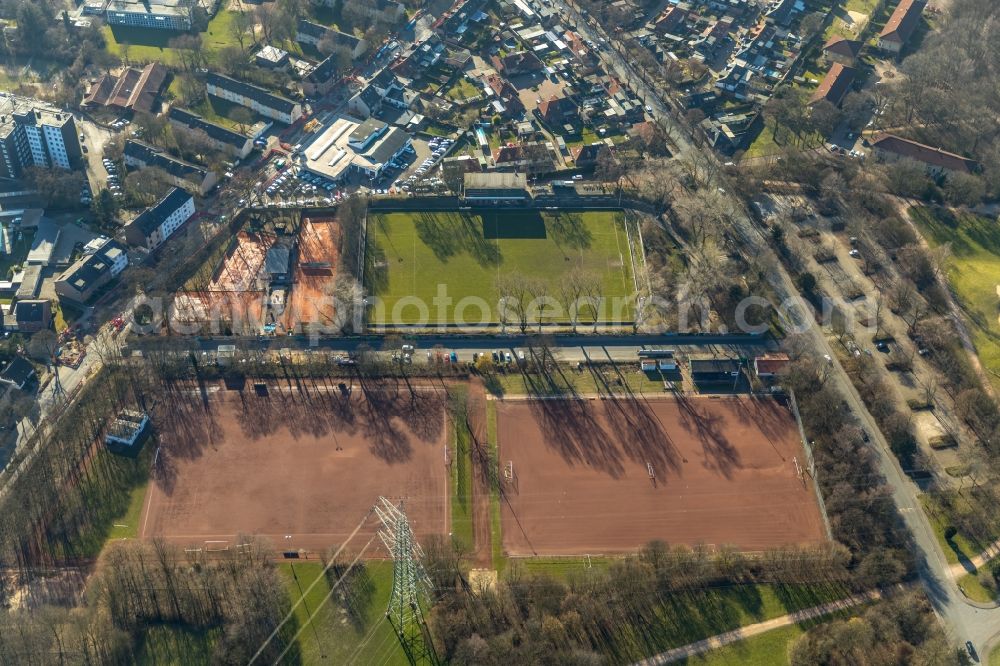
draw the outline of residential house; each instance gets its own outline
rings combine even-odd
[[[16,301],[13,306],[13,312],[18,332],[24,334],[30,334],[51,328],[52,321],[51,302],[46,299],[28,299]]]
[[[883,161],[892,162],[902,159],[911,159],[924,164],[931,175],[938,176],[956,173],[974,173],[980,170],[980,165],[975,161],[950,152],[891,134],[885,133],[877,137],[872,141],[871,146],[876,156]]]
[[[363,88],[348,101],[348,109],[354,115],[362,119],[366,119],[380,112],[384,104],[403,110],[408,109],[416,98],[417,94],[407,90],[398,79],[392,70],[388,68],[384,68]]]
[[[573,100],[567,97],[561,97],[553,96],[542,102],[537,108],[537,112],[540,118],[551,128],[560,128],[567,124],[576,126],[580,123],[579,108]]]
[[[288,65],[289,61],[289,53],[282,49],[269,45],[265,45],[254,54],[254,58],[257,65],[270,69],[282,69]]]
[[[927,0],[901,0],[879,35],[876,44],[879,49],[894,54],[899,54],[910,39],[921,21],[923,11]]]
[[[194,201],[190,194],[179,188],[174,188],[156,205],[146,210],[125,226],[125,237],[129,244],[155,250],[195,213]]]
[[[241,159],[245,158],[253,149],[253,140],[245,135],[228,128],[206,120],[194,112],[176,107],[171,107],[168,113],[169,121],[176,126],[193,131],[203,131],[208,137],[214,148],[231,156]]]
[[[336,54],[332,54],[320,62],[306,74],[302,81],[302,88],[305,95],[312,97],[320,97],[330,93],[342,80],[341,64]]]
[[[860,40],[851,40],[838,35],[833,35],[826,43],[823,48],[823,53],[828,60],[832,62],[838,62],[847,66],[852,66],[860,54],[863,44]]]
[[[688,10],[675,4],[669,4],[665,10],[653,21],[653,31],[662,36],[666,34],[672,33],[688,18]]]
[[[126,248],[113,239],[106,239],[93,251],[80,258],[57,278],[54,283],[55,292],[61,297],[77,303],[85,303],[100,289],[117,277],[129,265]]]
[[[0,372],[0,382],[8,385],[20,390],[24,390],[31,380],[36,377],[34,368],[29,361],[20,356],[15,356]]]
[[[501,170],[527,171],[537,173],[550,171],[553,167],[553,156],[551,152],[542,142],[527,142],[520,144],[511,144],[500,147],[492,151],[493,163],[496,169]]]
[[[196,192],[203,196],[215,187],[218,181],[218,174],[203,167],[192,164],[172,156],[160,149],[141,142],[129,139],[125,143],[123,154],[125,166],[133,168],[142,168],[157,167],[165,172],[170,183],[176,186]]]
[[[301,18],[297,25],[296,42],[317,47],[323,42],[334,48],[343,48],[351,55],[352,59],[358,59],[368,51],[368,42],[363,39]]]
[[[590,169],[596,166],[602,155],[606,154],[610,154],[610,149],[604,142],[596,142],[571,149],[571,154],[577,168],[584,169]]]
[[[821,83],[810,98],[809,104],[812,105],[825,100],[829,102],[835,107],[839,107],[855,81],[857,71],[854,67],[845,66],[839,62],[833,64]]]
[[[157,102],[169,73],[165,66],[159,63],[151,63],[140,69],[126,66],[119,75],[104,74],[90,87],[83,101],[83,106],[100,107],[111,107],[120,111],[131,111],[154,113],[158,111]]]
[[[511,77],[526,74],[534,74],[544,71],[544,63],[533,52],[527,51],[520,51],[503,56],[496,55],[491,58],[492,63],[495,69],[507,77]]]
[[[447,56],[447,47],[438,35],[432,35],[416,46],[407,54],[403,56],[397,64],[392,65],[393,70],[400,75],[412,79],[418,78],[425,72],[433,67],[443,58]]]
[[[374,21],[393,24],[402,20],[406,14],[403,4],[394,0],[366,0],[362,2],[351,3],[351,10],[360,13]],[[314,0],[315,4],[326,6],[331,8],[342,4],[342,0]]]
[[[494,109],[502,116],[506,117],[517,116],[523,113],[525,108],[517,91],[510,82],[498,74],[492,72],[485,77],[485,82],[488,89],[488,94],[495,98],[494,102],[499,101],[502,108],[498,109],[494,103]]]
[[[263,88],[227,77],[211,71],[206,78],[206,89],[209,94],[250,109],[267,118],[290,125],[302,116],[302,109],[300,104],[278,95],[273,94]]]

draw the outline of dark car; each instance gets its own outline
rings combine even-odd
[[[974,646],[971,641],[966,641],[965,646],[970,658],[974,661],[978,663],[980,661],[978,655]]]

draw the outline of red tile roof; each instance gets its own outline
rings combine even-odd
[[[878,150],[918,161],[932,166],[951,171],[969,173],[978,170],[979,164],[975,161],[941,149],[923,144],[891,134],[882,134],[872,142],[872,147]]]
[[[839,106],[849,90],[856,76],[856,68],[848,67],[836,62],[831,67],[824,79],[810,99],[811,104],[825,99],[834,105]]]
[[[758,375],[772,375],[776,374],[785,368],[790,363],[790,359],[788,355],[783,353],[776,353],[774,354],[766,354],[755,358],[754,361],[755,368]]]
[[[885,25],[879,36],[883,40],[896,41],[900,43],[907,42],[919,23],[926,0],[901,0],[899,4]]]
[[[830,53],[852,58],[856,58],[860,53],[862,42],[858,40],[850,40],[840,36],[832,36],[823,47],[824,52]]]

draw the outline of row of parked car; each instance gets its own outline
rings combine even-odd
[[[432,139],[428,142],[428,146],[432,151],[431,156],[425,159],[421,164],[416,171],[416,176],[422,176],[433,168],[443,157],[454,142],[452,139],[444,138],[442,139]],[[416,178],[411,176],[410,181],[416,180]]]
[[[124,196],[117,165],[110,158],[102,158],[103,165],[108,174],[107,182],[109,190],[115,198],[120,198]]]

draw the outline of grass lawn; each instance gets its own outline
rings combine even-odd
[[[851,593],[841,585],[795,586],[765,585],[735,585],[722,587],[673,592],[664,596],[660,605],[645,617],[642,626],[619,626],[609,646],[613,662],[631,662],[662,651],[690,643],[734,629],[782,616],[794,611],[846,597]],[[761,662],[741,661],[719,663],[783,663],[766,660],[768,654],[762,646]],[[783,642],[773,649],[779,650],[788,642]]]
[[[17,232],[10,232],[11,245],[9,254],[0,255],[0,278],[6,278],[14,267],[22,265],[26,259],[31,248],[35,231],[33,228],[22,232],[20,236],[20,240],[17,240]]]
[[[87,479],[82,482],[89,503],[96,507],[99,518],[94,520],[92,529],[81,535],[65,547],[67,556],[84,557],[96,557],[110,538],[136,538],[152,453],[156,446],[147,440],[142,451],[134,458],[113,454],[101,446],[96,453],[92,465],[106,466],[111,471],[107,479],[115,483],[98,487],[96,482]],[[122,524],[126,527],[115,527]]]
[[[497,278],[517,273],[544,284],[548,296],[558,300],[560,283],[567,270],[577,266],[599,280],[605,305],[601,319],[631,320],[635,315],[631,299],[634,295],[633,267],[623,213],[603,211],[573,212],[504,211],[492,213],[444,212],[414,212],[373,215],[369,223],[370,265],[367,274],[369,290],[380,300],[372,312],[373,323],[413,324],[421,322],[421,309],[426,307],[427,324],[451,323],[460,318],[473,323],[499,321]],[[565,313],[558,317],[551,305],[545,319],[569,320]],[[435,298],[442,290],[451,303],[435,303]],[[621,300],[620,314],[615,315],[614,301]],[[469,299],[467,308],[461,299]]]
[[[108,537],[110,539],[133,539],[138,537],[139,525],[146,492],[148,485],[148,480],[134,487],[130,492],[128,505],[124,513],[115,519]]]
[[[951,243],[951,258],[948,268],[949,282],[967,316],[978,355],[996,389],[1000,390],[1000,325],[997,318],[998,294],[997,288],[1000,283],[1000,228],[994,220],[970,214],[953,214],[946,210],[915,206],[909,210],[910,217],[918,226],[929,244],[934,246]]]
[[[234,130],[239,131],[240,127],[238,123],[234,121],[229,117],[231,112],[237,108],[245,108],[226,100],[206,94],[202,101],[197,105],[192,107],[192,110],[198,113],[207,120],[227,127]]]
[[[688,659],[685,663],[689,666],[783,666],[789,664],[789,651],[792,643],[804,633],[803,629],[796,625],[790,625],[748,638]]]
[[[333,595],[324,602],[330,590],[330,579],[322,573],[323,566],[319,563],[281,564],[279,568],[285,580],[292,604],[297,603],[303,594],[318,577],[323,577],[305,596],[304,601],[295,608],[295,616],[301,632],[298,638],[302,664],[408,664],[407,659],[390,624],[385,620],[385,611],[391,594],[393,565],[391,561],[374,561],[358,564]]]
[[[446,97],[455,101],[463,101],[479,97],[482,91],[462,75],[457,80],[447,92]]]
[[[611,384],[619,376],[609,367],[605,367],[603,373],[596,368],[588,367],[581,372],[563,367],[563,371],[545,377],[532,373],[523,373],[516,371],[503,375],[499,374],[486,383],[487,390],[500,397],[504,395],[559,395],[612,393],[619,394],[625,393],[625,387]],[[632,393],[660,395],[664,393],[664,385],[662,381],[650,379],[648,375],[639,371],[637,367],[622,366],[620,378]]]
[[[490,524],[492,555],[493,567],[497,570],[498,574],[504,570],[507,561],[503,554],[502,543],[501,510],[501,500],[498,480],[491,484],[490,495]],[[497,419],[495,401],[487,401],[487,438],[491,467],[499,473],[498,467],[499,463],[497,437]]]
[[[991,591],[983,586],[979,581],[977,573],[968,573],[957,580],[958,585],[968,598],[976,602],[988,603],[996,601],[996,595]]]
[[[472,492],[473,480],[471,434],[465,420],[452,419],[452,432],[451,445],[453,459],[450,472],[451,498],[450,503],[452,534],[452,540],[458,544],[466,551],[472,551],[474,547],[473,510],[473,496]],[[449,387],[449,392],[453,391],[467,393],[467,388],[463,386]]]
[[[128,44],[128,60],[133,63],[159,62],[170,65],[179,64],[179,59],[175,51],[168,46],[169,41],[185,33],[173,31],[121,26],[104,26],[102,30],[106,41],[108,51],[114,55],[121,56],[123,42]],[[238,46],[238,41],[232,36],[231,24],[237,12],[221,9],[211,20],[206,31],[201,34],[205,54],[210,63],[214,62],[215,55],[227,46]]]
[[[777,155],[788,152],[797,152],[807,149],[805,145],[814,146],[821,143],[821,138],[818,134],[809,142],[804,144],[788,130],[783,126],[779,126],[776,135],[773,129],[772,123],[768,122],[744,153],[744,158],[756,158]],[[822,74],[818,77],[822,80]]]
[[[990,666],[1000,666],[1000,646],[996,646],[990,654],[988,662]]]
[[[964,496],[954,493],[951,497],[954,506],[947,509],[936,497],[925,494],[920,495],[920,500],[938,541],[949,563],[956,564],[961,560],[969,560],[984,550],[988,543],[980,543],[959,531],[950,541],[944,537],[945,530],[952,522],[949,518],[948,511],[956,512],[960,515],[974,511],[972,507]]]
[[[143,629],[136,655],[136,663],[140,666],[184,666],[195,663],[210,663],[213,646],[220,636],[221,630],[198,631],[172,625],[156,625]]]

